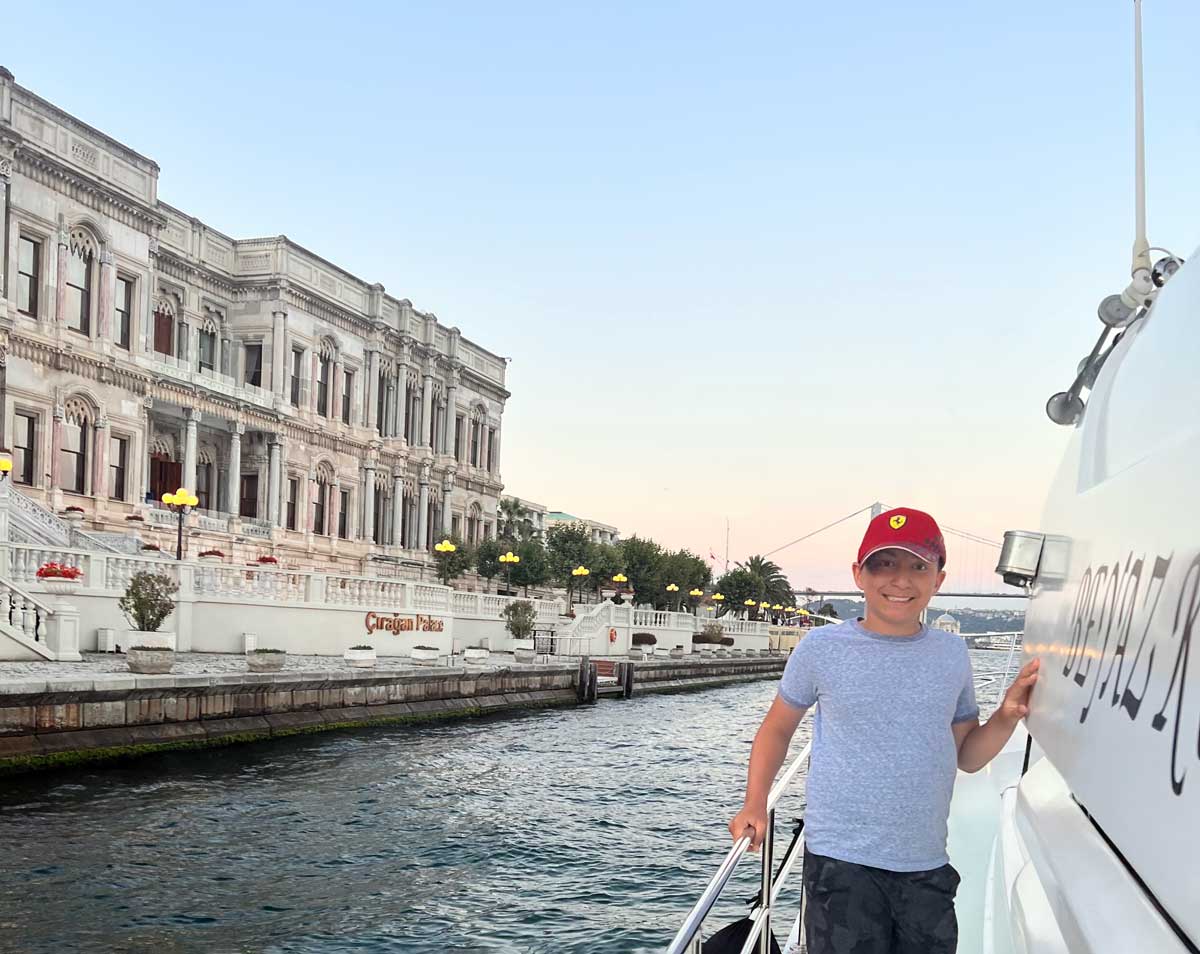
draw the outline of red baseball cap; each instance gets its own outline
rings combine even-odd
[[[946,554],[943,536],[934,518],[925,512],[908,508],[897,508],[882,513],[871,520],[859,548],[857,562],[862,565],[870,555],[882,549],[895,548],[902,549],[934,564],[946,562]]]

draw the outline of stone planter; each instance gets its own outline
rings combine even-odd
[[[468,648],[464,651],[464,661],[469,664],[479,665],[487,662],[490,656],[489,650],[485,649],[472,647]]]
[[[512,640],[514,658],[517,663],[530,664],[535,663],[535,640],[530,638]]]
[[[81,512],[64,512],[59,516],[62,521],[72,527],[78,527],[82,525],[85,515]]]
[[[741,657],[744,655],[741,649],[734,648],[729,651],[731,657]]]
[[[82,579],[70,579],[59,577],[45,577],[37,579],[47,593],[56,597],[66,597],[77,593],[84,583]]]
[[[669,658],[671,651],[666,647],[655,647],[653,654],[656,658]]]
[[[668,654],[670,659],[680,659],[684,658],[685,653],[682,647],[675,647],[677,648],[670,649]]]
[[[172,649],[129,649],[126,653],[127,666],[131,672],[139,674],[166,674],[172,671],[175,654]]]
[[[199,556],[198,559],[199,563],[205,565],[218,565],[223,562],[223,558],[216,556]]]
[[[440,661],[440,651],[436,649],[427,649],[419,647],[414,647],[411,652],[411,659],[415,664],[428,666],[435,665]]]
[[[639,647],[629,650],[628,657],[631,661],[643,661],[646,657]]]
[[[246,655],[247,669],[251,672],[275,672],[280,671],[284,668],[286,661],[286,653],[282,652],[276,653],[263,653],[251,652]]]
[[[713,656],[717,658],[728,658],[729,654],[729,651],[723,647],[714,649]]]
[[[374,649],[346,649],[344,656],[345,662],[350,666],[356,668],[374,668],[377,661],[376,653]]]
[[[694,643],[695,648],[701,655],[706,657],[710,656],[714,653],[715,647],[709,643]]]
[[[124,646],[128,649],[134,647],[144,647],[174,651],[176,647],[176,634],[172,632],[164,632],[158,631],[152,632],[131,630],[126,632]]]

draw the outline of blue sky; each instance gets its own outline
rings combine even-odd
[[[919,3],[797,4],[206,4],[201,12],[178,5],[24,4],[6,12],[0,59],[28,87],[160,163],[160,198],[237,237],[283,233],[512,359],[501,467],[510,492],[704,553],[723,553],[725,517],[730,518],[733,558],[769,550],[875,499],[924,507],[949,524],[997,538],[1007,527],[1034,526],[1068,434],[1044,419],[1045,398],[1064,387],[1097,333],[1096,303],[1126,284],[1132,235],[1132,4],[1126,0],[1034,4]],[[1189,0],[1148,0],[1146,11],[1150,240],[1188,256],[1200,240],[1195,45],[1200,36],[1200,7]],[[843,586],[860,523],[777,556],[797,585]]]

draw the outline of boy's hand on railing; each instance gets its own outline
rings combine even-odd
[[[751,806],[745,805],[733,818],[729,824],[729,831],[734,841],[745,835],[753,833],[750,847],[750,851],[757,851],[765,837],[769,821],[767,808],[765,803],[759,806]]]

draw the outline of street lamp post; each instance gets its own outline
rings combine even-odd
[[[457,547],[449,540],[445,538],[442,542],[435,544],[434,548],[436,556],[435,557],[439,562],[442,573],[442,581],[444,586],[449,586],[448,580],[449,562],[450,555],[457,551]]]
[[[499,557],[499,562],[505,565],[506,575],[506,589],[511,596],[511,569],[512,565],[518,564],[521,560],[520,556],[515,554],[511,551],[509,551]]]
[[[688,594],[693,602],[694,615],[698,617],[698,607],[700,598],[703,596],[703,591],[698,588],[693,588]]]
[[[722,593],[718,592],[713,594],[712,599],[717,608],[718,614],[726,598]]]
[[[583,579],[590,575],[590,570],[581,565],[571,571],[572,577],[579,580],[580,590],[582,596],[582,591]],[[572,588],[569,586],[568,598],[569,596],[569,608],[573,605],[572,600]]]
[[[162,502],[173,512],[178,515],[177,538],[177,561],[182,561],[182,534],[185,517],[189,509],[198,505],[198,498],[185,488],[179,488],[173,493],[164,493],[161,498]]]
[[[772,606],[772,611],[774,614],[774,618],[776,625],[780,622],[779,618],[779,614],[783,609],[782,604],[777,603]]]
[[[744,603],[747,608],[747,618],[752,618],[753,608],[757,606],[757,602],[752,598],[747,598]]]
[[[680,588],[676,583],[671,583],[666,586],[666,590],[670,595],[668,598],[669,603],[668,604],[670,608],[675,599],[674,594],[679,593]]]

